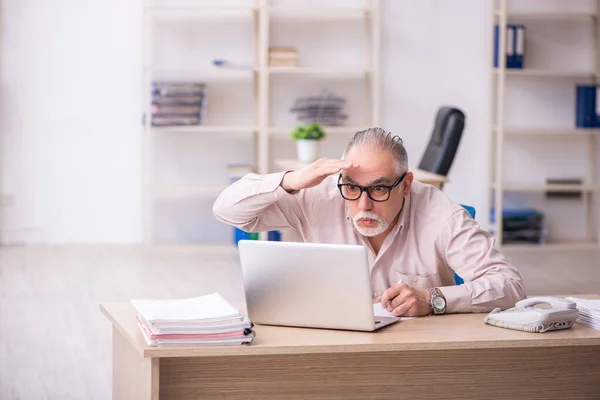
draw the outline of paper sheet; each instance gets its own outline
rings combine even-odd
[[[567,299],[574,301],[577,305],[579,311],[579,315],[576,321],[577,322],[595,329],[600,330],[600,300],[583,299],[574,297],[567,297]]]
[[[205,321],[218,321],[241,317],[239,311],[226,300],[218,293],[193,298],[160,300],[154,300],[132,299],[131,302],[137,310],[148,322],[153,323],[164,321],[168,322]]]
[[[389,312],[382,307],[381,303],[374,303],[373,306],[374,316],[377,317],[387,317],[398,318],[395,316],[390,312]],[[413,317],[401,317],[400,320],[405,320],[415,318]]]
[[[600,312],[600,300],[582,299],[583,298],[571,297],[565,297],[568,299],[573,301],[577,303],[578,306],[583,306],[591,310],[596,312]]]

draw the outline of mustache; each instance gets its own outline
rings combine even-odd
[[[378,215],[372,212],[366,211],[360,211],[355,215],[353,219],[355,223],[358,222],[359,219],[366,218],[374,220],[380,223],[384,223],[383,219]]]

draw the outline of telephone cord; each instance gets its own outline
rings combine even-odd
[[[544,327],[543,324],[539,324],[532,326],[525,326],[520,324],[516,324],[498,321],[493,320],[489,318],[489,315],[497,313],[501,311],[500,307],[493,310],[485,317],[484,322],[491,325],[504,328],[524,331],[529,332],[539,333],[548,331],[552,326]]]

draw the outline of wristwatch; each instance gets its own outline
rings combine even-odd
[[[445,313],[446,309],[446,300],[441,291],[437,288],[428,289],[431,295],[431,300],[430,304],[432,309],[432,314],[437,315]]]

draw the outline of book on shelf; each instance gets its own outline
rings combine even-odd
[[[157,103],[153,103],[152,107],[153,115],[158,116],[178,116],[197,115],[201,114],[202,109],[201,105],[182,105],[178,104],[170,105],[166,105]]]
[[[219,293],[212,294],[191,298],[160,300],[152,299],[132,299],[131,303],[136,310],[136,322],[147,344],[153,347],[236,345],[250,345],[256,335],[253,329],[253,323]]]
[[[523,25],[508,24],[506,27],[505,52],[505,68],[514,69],[520,69],[524,68],[525,56],[525,47],[526,27]],[[499,49],[500,45],[499,41],[500,31],[500,27],[497,23],[494,28],[494,67],[499,68]]]
[[[522,69],[524,68],[525,54],[525,39],[526,27],[523,25],[514,25],[513,28],[515,31],[515,41],[514,45],[515,49],[514,68]]]
[[[152,125],[156,127],[177,126],[196,126],[201,124],[201,119],[199,116],[165,115],[164,116],[158,115],[152,115]]]
[[[184,94],[175,96],[163,95],[158,94],[153,96],[152,100],[152,104],[168,106],[191,106],[198,105],[202,104],[205,99],[205,93],[201,94],[186,95]]]
[[[269,59],[269,66],[274,67],[297,67],[298,65],[296,60],[285,60],[273,59]]]
[[[297,55],[297,49],[293,47],[292,47],[271,46],[268,51],[269,55],[269,56],[276,55],[274,56],[291,57],[296,57]]]
[[[576,100],[575,123],[578,128],[595,128],[600,127],[600,103],[598,100],[598,96],[600,89],[600,85],[581,84],[576,86],[576,92],[575,96]]]
[[[526,243],[537,244],[545,244],[547,233],[545,215],[540,211],[533,209],[504,209],[502,212],[502,241],[506,244]],[[491,209],[491,219],[492,223],[496,223],[496,209]],[[492,235],[497,235],[495,228],[491,230]]]
[[[152,84],[152,96],[176,96],[203,95],[206,89],[206,84],[202,82],[192,82],[170,81],[154,81]]]
[[[160,127],[173,126],[190,126],[201,125],[205,114],[207,99],[206,91],[207,85],[202,82],[185,82],[177,81],[173,82],[165,81],[156,81],[152,83],[151,125]]]
[[[298,58],[297,52],[295,48],[285,47],[270,47],[268,54],[269,66],[290,67],[297,66]]]

